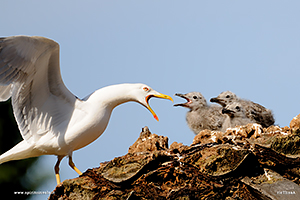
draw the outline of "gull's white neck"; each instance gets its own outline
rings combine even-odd
[[[75,150],[83,147],[90,143],[99,137],[103,133],[107,126],[111,115],[112,110],[117,106],[121,104],[126,102],[135,100],[131,92],[134,87],[134,84],[119,84],[105,87],[98,90],[89,96],[83,99],[78,105],[77,110],[82,113],[82,110],[85,114],[83,116],[75,117],[78,118],[71,123],[75,126],[66,136],[66,140],[70,141],[71,145],[73,146],[73,150]],[[81,141],[78,143],[72,143],[75,141]]]
[[[113,85],[102,88],[96,91],[85,100],[89,103],[93,103],[96,108],[98,106],[97,105],[101,104],[101,106],[104,106],[112,109],[121,104],[130,101],[134,101],[134,99],[131,94],[131,88],[132,90],[134,84],[116,84],[118,85]]]

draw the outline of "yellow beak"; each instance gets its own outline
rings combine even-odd
[[[160,94],[152,94],[147,96],[145,100],[146,100],[147,106],[146,106],[148,110],[152,113],[153,116],[158,122],[159,120],[156,114],[152,109],[149,104],[149,99],[153,97],[165,99],[168,99],[172,101],[173,103],[173,99],[169,96],[164,94],[158,93]]]

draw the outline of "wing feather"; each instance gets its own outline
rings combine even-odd
[[[12,85],[0,85],[0,101],[7,101],[11,96],[11,91]]]
[[[28,141],[34,141],[39,139],[42,135],[50,133],[56,135],[61,133],[65,130],[61,130],[56,129],[60,123],[64,123],[70,119],[73,111],[76,98],[65,86],[61,77],[59,63],[59,45],[55,42],[49,39],[41,37],[13,36],[14,37],[0,38],[0,101],[4,101],[11,97],[15,117],[23,138]]]

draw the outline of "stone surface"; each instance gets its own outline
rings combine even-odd
[[[128,153],[143,152],[152,151],[163,150],[168,149],[168,139],[167,137],[159,136],[155,134],[151,134],[147,126],[143,128],[139,138],[137,140],[133,145],[129,147]]]
[[[216,131],[203,130],[196,136],[190,146],[175,142],[169,146],[167,137],[152,134],[147,127],[143,128],[139,138],[129,149],[126,155],[115,158],[109,162],[101,163],[100,167],[88,170],[77,178],[65,181],[56,187],[48,199],[140,199],[248,199],[298,199],[300,195],[300,132],[299,127],[286,127],[272,126],[265,129],[255,123],[229,129],[224,133]]]
[[[300,114],[298,115],[291,120],[290,124],[290,128],[294,130],[300,129]]]

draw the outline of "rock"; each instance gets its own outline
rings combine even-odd
[[[178,149],[183,146],[185,146],[181,143],[174,142],[170,145],[170,149]]]
[[[130,179],[136,175],[142,170],[146,167],[146,165],[150,163],[154,163],[158,157],[157,154],[151,154],[147,153],[145,154],[128,154],[124,156],[113,159],[113,160],[106,164],[104,168],[100,170],[101,175],[108,180],[115,183],[118,183],[126,181]]]
[[[147,126],[143,128],[139,138],[137,140],[133,145],[129,147],[128,153],[143,152],[152,151],[156,151],[166,149],[168,149],[168,138],[163,136],[159,136],[155,134],[151,134]]]
[[[210,143],[214,142],[212,137],[213,133],[211,130],[206,130],[208,129],[201,131],[194,137],[192,145],[194,145],[204,143]]]
[[[250,178],[248,177],[243,178],[241,181],[249,186],[253,189],[259,191],[264,194],[265,197],[269,199],[280,200],[296,200],[300,198],[298,197],[300,196],[296,195],[300,193],[300,186],[295,183],[289,180],[284,178],[279,174],[269,169],[264,169],[264,174],[258,175],[260,176]]]
[[[246,149],[241,148],[237,148],[233,145],[212,145],[214,146],[203,148],[201,151],[201,156],[195,157],[194,155],[191,157],[187,156],[182,160],[185,162],[196,166],[199,170],[201,172],[207,175],[215,176],[219,176],[227,174],[237,169],[245,159],[246,159],[250,152]]]
[[[229,129],[224,133],[216,131],[203,130],[195,137],[192,144],[188,146],[181,143],[173,142],[168,148],[168,138],[151,133],[147,127],[143,128],[139,138],[129,149],[126,155],[115,158],[109,162],[101,163],[99,168],[89,169],[77,178],[65,181],[54,190],[48,199],[144,199],[251,199],[298,199],[300,192],[300,131],[294,128],[273,126],[264,128],[254,123]]]
[[[298,115],[291,120],[290,124],[290,128],[294,130],[300,130],[300,114]]]
[[[249,124],[241,126],[240,126],[233,128],[229,128],[226,130],[226,134],[228,135],[232,135],[241,136],[245,138],[249,138],[252,137],[256,138],[260,136],[261,135],[263,130],[262,131],[262,126],[258,124],[254,123],[255,124]]]
[[[299,132],[297,133],[286,135],[275,137],[273,139],[271,144],[271,148],[280,153],[282,153],[286,155],[297,156],[299,156],[300,152],[300,136]]]

